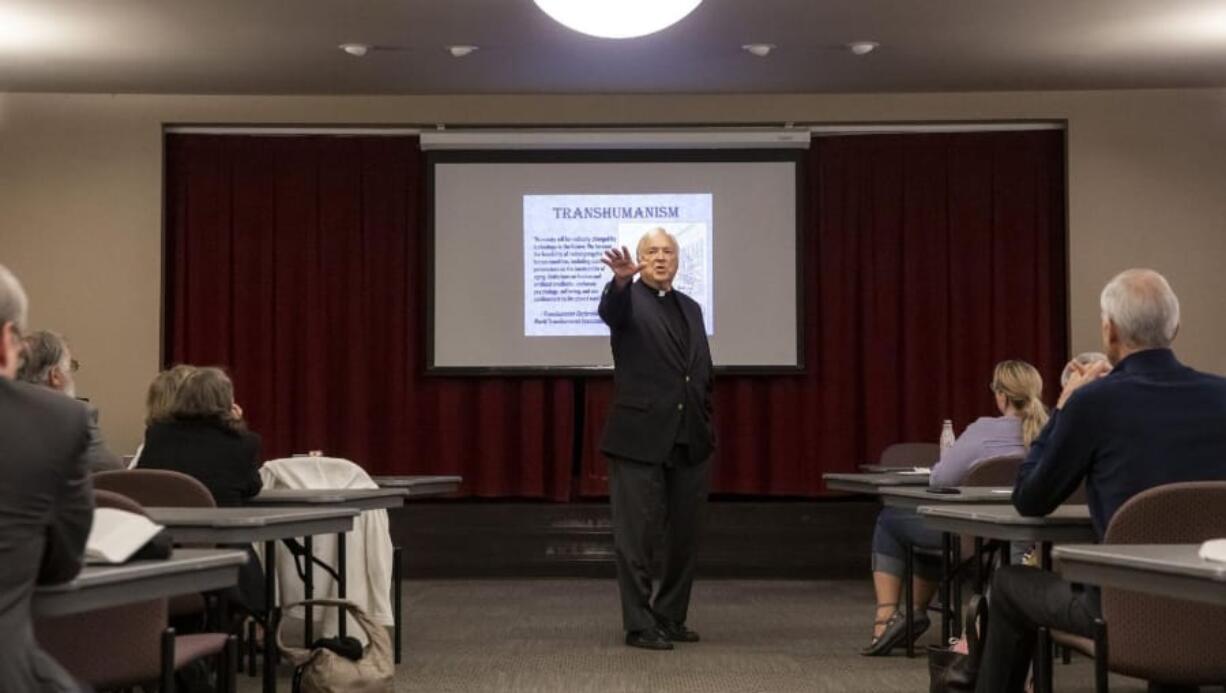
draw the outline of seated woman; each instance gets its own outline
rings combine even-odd
[[[260,463],[260,437],[246,429],[241,410],[234,401],[233,385],[224,372],[217,368],[193,368],[176,372],[169,379],[159,376],[151,387],[149,420],[144,445],[137,462],[139,468],[177,471],[193,477],[207,487],[219,507],[241,506],[244,500],[261,492],[262,484],[258,471]],[[253,554],[240,571],[238,594],[239,602],[252,611],[263,611],[263,583],[260,565]],[[167,397],[167,388],[174,392]]]
[[[150,384],[146,398],[146,439],[148,435],[148,431],[155,423],[173,421],[173,407],[179,389],[188,376],[195,372],[196,368],[190,365],[180,364],[159,373]],[[134,468],[138,466],[145,446],[143,439],[127,467]]]
[[[968,427],[952,446],[943,451],[931,474],[930,486],[958,486],[977,462],[994,457],[1023,454],[1048,420],[1047,412],[1041,401],[1042,378],[1034,367],[1024,361],[1008,360],[996,365],[990,387],[1001,416],[980,418]],[[916,513],[896,508],[884,508],[878,515],[873,538],[872,566],[877,608],[872,641],[861,652],[867,656],[881,656],[903,643],[907,637],[904,610],[898,608],[907,551],[911,546],[938,549],[941,545],[941,533],[927,528]],[[914,627],[911,639],[917,638],[931,625],[925,609],[934,594],[940,575],[939,560],[916,554],[913,564]]]

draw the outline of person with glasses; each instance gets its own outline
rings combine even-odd
[[[75,374],[79,369],[79,363],[73,358],[66,341],[61,335],[48,331],[37,331],[26,336],[23,341],[24,351],[17,374],[17,380],[49,388],[72,398],[76,398]],[[124,468],[122,460],[107,447],[98,424],[99,413],[96,408],[86,404],[89,415],[89,443],[86,453],[87,466],[90,473]]]

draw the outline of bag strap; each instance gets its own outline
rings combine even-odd
[[[376,633],[383,636],[384,641],[387,637],[359,605],[352,601],[332,598],[318,598],[298,601],[281,607],[283,611],[300,606],[320,606],[345,607],[346,612],[353,617],[366,636],[368,643],[364,653],[379,640]],[[283,620],[278,625],[275,637],[277,646],[290,661],[296,666],[301,666],[311,660],[317,651],[286,646],[283,641],[282,632],[284,624]]]

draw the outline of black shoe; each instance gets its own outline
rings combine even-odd
[[[691,643],[700,641],[700,637],[698,633],[690,629],[683,623],[676,622],[663,618],[657,617],[657,626],[670,641],[677,642]]]
[[[865,656],[885,656],[895,647],[906,642],[906,621],[904,612],[896,610],[886,622],[885,628],[880,635],[874,638],[868,646],[861,650],[861,654]],[[913,642],[930,627],[931,622],[926,613],[918,612],[914,615],[911,639]]]
[[[652,650],[673,650],[673,644],[663,632],[657,628],[650,628],[642,630],[627,632],[625,642],[628,646]]]

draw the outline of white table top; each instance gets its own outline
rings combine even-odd
[[[927,487],[907,486],[882,486],[878,491],[884,504],[891,507],[914,508],[925,505],[964,504],[1011,504],[1012,487],[957,487],[960,493],[954,494],[931,493]]]
[[[238,566],[247,560],[246,552],[229,549],[176,549],[169,559],[136,561],[120,565],[86,565],[75,579],[62,584],[38,586],[35,591],[31,607],[36,615],[55,616],[118,606],[165,597],[224,588],[237,583]]]
[[[1077,543],[1091,542],[1096,540],[1087,505],[1065,505],[1058,508],[1052,513],[1043,517],[1022,516],[1011,504],[943,504],[917,507],[917,513],[923,517],[927,525],[937,530],[986,538],[1014,541]]]
[[[380,488],[370,489],[266,489],[246,502],[253,506],[282,505],[301,506],[330,505],[350,507],[362,510],[388,509],[402,506],[409,496],[408,492],[401,488]]]
[[[144,510],[154,522],[163,525],[178,544],[240,544],[350,531],[360,510],[349,507],[327,506],[314,507],[292,506],[265,507],[190,508],[172,507],[148,507]]]
[[[1053,559],[1057,569],[1067,580],[1111,588],[1119,588],[1177,599],[1226,605],[1226,563],[1203,560],[1198,555],[1200,544],[1150,545],[1064,545],[1053,548]]]

